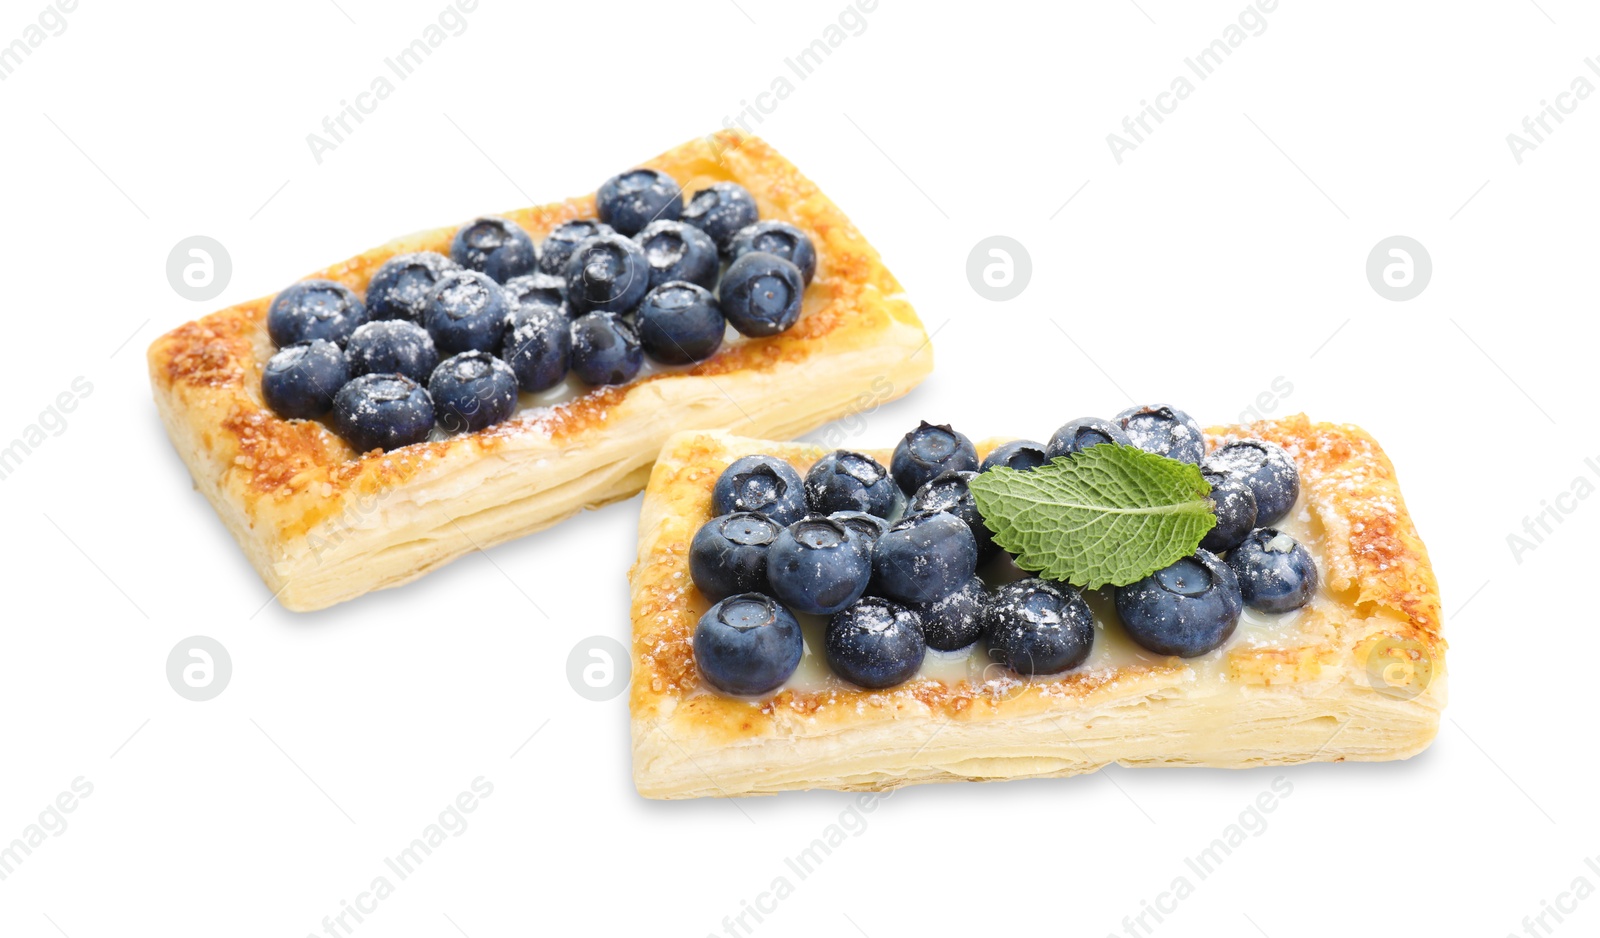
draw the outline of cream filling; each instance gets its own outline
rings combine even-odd
[[[1339,601],[1325,589],[1327,570],[1322,548],[1322,532],[1303,498],[1275,527],[1304,544],[1317,564],[1320,583],[1310,603],[1300,609],[1282,614],[1259,612],[1246,607],[1233,634],[1221,647],[1201,656],[1182,660],[1199,680],[1228,680],[1227,655],[1240,648],[1292,648],[1303,644],[1303,622],[1323,609],[1330,615]],[[1123,627],[1114,607],[1112,588],[1083,593],[1095,617],[1095,639],[1087,661],[1069,673],[1110,671],[1133,665],[1170,663],[1173,659],[1147,651],[1134,642]],[[947,652],[928,649],[918,674],[911,680],[935,679],[952,687],[965,680],[975,685],[994,680],[1014,680],[1020,677],[991,658],[982,639],[965,649]],[[776,693],[785,690],[807,693],[854,687],[831,671],[822,649],[828,617],[800,615],[805,647],[797,670]],[[990,586],[1028,576],[1002,554],[979,572]],[[1060,675],[1039,676],[1048,681]]]
[[[604,386],[593,386],[582,382],[570,369],[564,379],[550,388],[533,394],[519,390],[517,408],[509,419],[513,420],[549,410],[575,401],[594,391],[602,390]],[[670,365],[657,362],[647,354],[643,358],[642,367],[634,379],[620,386],[628,387],[654,375],[686,372],[707,361],[711,361],[749,340],[730,325],[726,327],[723,344],[714,355],[704,361],[678,365]],[[428,440],[437,443],[457,436],[436,426],[430,433]]]

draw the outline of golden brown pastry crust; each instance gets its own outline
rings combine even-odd
[[[738,181],[753,193],[763,217],[790,221],[813,235],[820,261],[797,324],[783,335],[729,345],[704,364],[641,378],[630,385],[597,389],[561,405],[529,410],[488,430],[385,452],[355,453],[321,421],[281,420],[261,401],[261,371],[273,349],[264,323],[271,296],[243,303],[179,327],[155,341],[147,353],[154,398],[170,436],[195,480],[285,607],[296,610],[318,609],[377,588],[401,584],[461,554],[537,530],[579,510],[637,493],[662,442],[675,430],[715,428],[787,438],[906,392],[932,369],[927,333],[879,256],[841,211],[790,163],[759,139],[726,132],[685,144],[643,164],[669,173],[691,193],[716,180]],[[378,267],[397,254],[426,250],[448,254],[454,226],[402,238],[308,276],[331,278],[361,293]],[[593,196],[505,213],[538,240],[562,221],[594,216]]]
[[[1182,659],[1170,658],[1031,681],[1011,675],[948,682],[921,676],[896,688],[872,692],[837,683],[811,692],[784,690],[760,702],[731,698],[707,690],[696,673],[691,644],[695,624],[708,605],[687,576],[687,547],[695,531],[710,515],[710,489],[723,468],[740,456],[760,451],[788,459],[804,472],[826,449],[706,433],[682,433],[668,442],[652,472],[642,511],[638,560],[631,573],[633,644],[631,700],[635,782],[642,795],[663,798],[750,794],[811,787],[878,790],[915,782],[1071,775],[1108,764],[1232,766],[1404,758],[1426,747],[1436,733],[1446,686],[1437,584],[1387,458],[1371,436],[1351,425],[1314,424],[1301,416],[1209,431],[1213,443],[1246,436],[1276,441],[1293,455],[1302,474],[1302,503],[1321,532],[1324,586],[1332,600],[1289,641],[1261,647],[1234,641],[1225,650],[1224,666],[1202,674]]]

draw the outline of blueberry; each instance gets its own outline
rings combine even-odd
[[[517,379],[509,364],[486,352],[474,351],[458,354],[440,363],[429,378],[428,391],[433,400],[436,424],[446,433],[474,432],[506,420],[514,413],[517,403]]]
[[[1128,443],[1143,450],[1198,465],[1205,456],[1205,440],[1199,424],[1185,412],[1162,403],[1127,409],[1117,415],[1116,422],[1126,434]]]
[[[756,593],[747,593],[728,597],[712,606],[698,622],[693,641],[696,668],[709,684],[725,693],[744,695],[764,694],[780,687],[798,667],[804,648],[802,631],[793,614],[769,597]]]
[[[709,187],[696,192],[682,208],[681,220],[706,232],[722,251],[726,253],[736,232],[758,221],[759,214],[755,201],[747,189],[734,182],[716,182]]]
[[[352,332],[369,319],[365,304],[346,286],[331,280],[312,279],[298,282],[283,290],[273,300],[268,311],[268,332],[273,341],[279,348],[317,339],[325,339],[342,347]]]
[[[407,377],[393,374],[370,374],[348,381],[335,396],[332,419],[336,430],[359,454],[375,449],[389,450],[425,441],[434,425],[434,407],[428,391]]]
[[[636,329],[645,353],[657,361],[667,364],[683,364],[702,361],[714,354],[722,345],[727,325],[714,297],[704,287],[684,281],[674,281],[653,288],[644,298],[635,312]]]
[[[1202,538],[1199,547],[1215,553],[1227,552],[1237,546],[1256,525],[1257,507],[1253,492],[1247,484],[1235,477],[1202,469],[1202,474],[1211,487],[1210,498],[1213,503],[1213,511],[1217,524]]]
[[[805,490],[811,510],[818,514],[829,514],[839,511],[862,511],[893,521],[904,507],[904,496],[886,469],[870,457],[850,451],[836,450],[816,462],[805,476]]]
[[[978,558],[977,543],[969,526],[954,515],[942,511],[906,517],[878,540],[873,556],[876,591],[898,601],[908,603],[925,603],[939,599],[960,588],[974,575]]]
[[[596,236],[581,243],[573,252],[566,267],[567,304],[575,315],[594,310],[622,313],[632,310],[649,290],[649,268],[642,249],[633,241],[618,234]]]
[[[1048,459],[1046,448],[1043,444],[1028,440],[1019,440],[1000,445],[990,452],[980,465],[979,471],[986,471],[997,466],[1003,466],[1019,471],[1029,471],[1043,465]]]
[[[484,273],[498,283],[533,272],[538,264],[538,251],[528,234],[519,226],[505,218],[486,216],[475,219],[457,231],[451,244],[451,259],[463,267]]]
[[[714,513],[721,514],[737,511],[764,513],[780,526],[787,526],[802,519],[808,512],[803,482],[797,471],[787,461],[768,455],[751,455],[737,459],[723,471],[714,485],[712,503]]]
[[[804,284],[809,284],[813,278],[817,263],[817,256],[811,240],[802,230],[787,222],[776,220],[756,222],[739,230],[729,243],[729,255],[734,258],[753,251],[773,254],[791,262],[800,270]]]
[[[856,511],[836,511],[826,517],[843,525],[861,538],[863,548],[870,553],[882,535],[890,530],[892,524],[884,518],[866,512]]]
[[[398,255],[383,264],[367,285],[365,304],[372,320],[390,320],[399,319],[420,323],[428,294],[443,274],[459,266],[438,252],[427,251]]]
[[[835,673],[854,684],[869,689],[881,689],[898,685],[915,676],[926,654],[923,630],[916,614],[905,606],[877,597],[867,597],[832,616],[825,633],[824,648],[826,659]]]
[[[626,383],[637,375],[643,363],[643,354],[640,342],[632,327],[616,314],[595,311],[582,316],[571,323],[572,371],[584,382],[591,385],[612,385]]]
[[[572,254],[581,243],[593,237],[616,234],[610,226],[591,219],[578,219],[564,222],[556,226],[546,237],[540,247],[540,254],[537,269],[541,273],[565,279],[567,265]]]
[[[737,331],[747,336],[758,337],[774,335],[789,329],[800,317],[804,285],[798,269],[791,263],[774,255],[752,251],[736,259],[723,276],[718,292],[724,314]]]
[[[278,415],[287,419],[320,417],[333,406],[334,397],[349,378],[348,364],[338,346],[328,340],[317,339],[288,346],[277,351],[266,364],[262,378],[262,394],[266,402]]]
[[[410,320],[381,320],[367,323],[357,328],[347,342],[345,352],[351,378],[371,373],[393,373],[402,374],[420,383],[426,381],[440,360],[432,338],[426,330]]]
[[[1273,525],[1287,515],[1298,499],[1300,487],[1299,473],[1293,460],[1283,448],[1275,444],[1259,440],[1244,440],[1223,445],[1206,460],[1205,469],[1237,477],[1251,488],[1257,503],[1257,526]]]
[[[521,389],[528,392],[547,390],[564,380],[570,365],[572,349],[571,323],[563,310],[546,306],[520,306],[510,314],[509,325],[500,352],[501,357],[511,368]]]
[[[1280,613],[1295,610],[1309,602],[1318,585],[1319,575],[1315,562],[1306,548],[1289,535],[1271,527],[1263,527],[1252,531],[1241,544],[1229,553],[1227,563],[1237,577],[1243,601],[1251,608],[1270,613]]]
[[[1129,445],[1129,437],[1117,423],[1091,417],[1072,420],[1057,430],[1047,445],[1046,453],[1049,458],[1072,455],[1092,446],[1111,443]]]
[[[915,603],[907,605],[918,617],[928,646],[938,650],[951,651],[967,647],[983,635],[984,627],[984,611],[988,597],[983,581],[975,576],[958,589],[945,596],[927,603]]]
[[[767,591],[767,561],[769,549],[783,530],[783,526],[764,514],[736,511],[716,516],[701,526],[691,541],[689,559],[691,577],[697,588],[713,603],[733,594]]]
[[[715,243],[699,228],[676,221],[654,221],[633,237],[642,249],[649,267],[649,281],[652,288],[668,282],[682,280],[710,289],[715,286],[720,269],[720,261]]]
[[[1092,648],[1095,635],[1093,613],[1077,589],[1037,578],[1028,578],[1003,585],[996,589],[985,608],[984,623],[990,655],[1010,670],[1025,675],[1048,675],[1070,670],[1084,663]]]
[[[844,609],[863,595],[872,576],[872,563],[860,546],[859,537],[841,524],[824,517],[808,517],[791,525],[778,535],[767,554],[767,578],[773,595],[792,609],[806,614],[829,615]]]
[[[915,493],[927,482],[947,470],[975,471],[980,467],[976,451],[970,439],[946,425],[934,425],[922,420],[918,427],[905,435],[894,449],[891,461],[891,473],[903,491],[908,495]]]
[[[454,270],[443,275],[429,294],[424,310],[422,323],[431,335],[440,354],[449,355],[467,351],[492,351],[500,345],[507,325],[507,315],[511,307],[503,288],[483,273],[471,270]]]
[[[509,301],[516,307],[548,307],[565,311],[565,298],[566,284],[563,278],[541,273],[520,276],[509,280],[503,286]]]
[[[1191,557],[1186,557],[1134,583],[1116,588],[1115,607],[1129,636],[1142,647],[1159,654],[1193,658],[1219,648],[1232,634],[1242,613],[1242,598],[1238,578],[1229,566],[1212,553],[1201,548]]]
[[[601,185],[596,196],[597,213],[601,221],[623,235],[632,236],[656,220],[677,221],[683,207],[682,188],[671,176],[657,170],[638,168],[613,176]]]
[[[994,547],[992,533],[984,523],[969,487],[970,481],[977,476],[977,472],[948,470],[931,479],[919,488],[908,504],[907,513],[947,512],[959,518],[970,527],[976,542],[980,559],[988,557]]]

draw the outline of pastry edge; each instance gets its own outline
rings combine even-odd
[[[1110,764],[1143,768],[1184,766],[1237,769],[1323,762],[1400,760],[1424,751],[1436,736],[1445,699],[1446,678],[1441,674],[1418,697],[1402,700],[1356,685],[1341,685],[1311,696],[1279,688],[1261,695],[1186,695],[1179,686],[1135,693],[1093,706],[1073,706],[1028,716],[974,721],[948,720],[916,713],[849,732],[759,740],[733,747],[696,747],[692,741],[664,736],[665,724],[635,721],[635,782],[640,795],[656,800],[773,794],[787,790],[819,788],[852,791],[885,791],[912,784],[1066,777],[1094,772]]]
[[[706,432],[722,427],[748,428],[752,434],[788,437],[902,396],[930,373],[933,357],[923,330],[894,320],[876,345],[857,351],[826,354],[763,371],[736,372],[712,377],[680,376],[653,389],[654,401],[632,394],[610,416],[603,431],[561,441],[529,436],[473,457],[453,459],[453,465],[347,501],[342,510],[300,535],[285,537],[252,525],[243,505],[226,490],[227,468],[216,463],[199,440],[205,429],[186,418],[174,395],[156,391],[159,416],[192,477],[281,605],[294,612],[317,611],[375,590],[402,586],[464,555],[547,528],[583,510],[630,497],[642,490],[664,441],[675,432]],[[671,423],[660,419],[663,412],[695,414],[692,420]],[[807,379],[822,372],[829,379],[819,388]],[[553,466],[559,466],[561,481],[547,484]],[[412,518],[401,533],[395,517]],[[478,475],[499,468],[489,479]]]

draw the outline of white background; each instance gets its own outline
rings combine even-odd
[[[1595,506],[1583,501],[1541,546],[1514,558],[1506,537],[1581,476],[1593,476],[1596,155],[1600,102],[1589,99],[1518,165],[1504,138],[1586,69],[1600,47],[1600,13],[1574,0],[1433,4],[1287,1],[1120,166],[1104,140],[1237,16],[1244,2],[881,4],[757,129],[829,193],[879,248],[936,337],[937,372],[910,396],[872,415],[858,445],[887,446],[922,417],[979,435],[1045,436],[1064,419],[1168,399],[1208,423],[1234,420],[1281,376],[1293,387],[1272,409],[1362,424],[1388,449],[1437,569],[1447,610],[1451,703],[1433,749],[1409,762],[1252,771],[1112,770],[1072,780],[919,787],[898,792],[757,928],[759,934],[1109,933],[1156,896],[1280,774],[1294,786],[1268,822],[1155,931],[1173,935],[1508,934],[1570,887],[1600,846],[1592,781]],[[736,802],[648,803],[632,790],[625,697],[594,704],[568,687],[566,653],[585,636],[628,637],[625,573],[634,552],[637,498],[458,562],[418,583],[309,616],[279,609],[188,478],[152,408],[142,352],[159,333],[405,232],[591,190],[609,174],[722,124],[839,16],[844,2],[482,3],[466,23],[319,166],[304,139],[437,17],[443,2],[87,3],[0,85],[4,133],[5,355],[0,442],[18,436],[77,375],[94,385],[67,423],[0,484],[8,536],[0,674],[0,842],[15,837],[79,775],[94,792],[0,887],[0,935],[307,935],[354,897],[478,775],[495,787],[455,836],[356,929],[356,935],[716,934],[853,801],[826,791]],[[164,677],[168,650],[193,634],[213,635],[232,652],[233,683],[206,704],[180,699]],[[1363,274],[1368,251],[1394,233],[1418,238],[1433,256],[1433,282],[1409,303],[1380,299]],[[994,233],[1019,239],[1032,255],[1033,281],[1013,302],[985,302],[967,285],[967,252]],[[165,279],[168,250],[194,233],[219,239],[234,260],[231,285],[213,302],[184,301]],[[0,43],[19,37],[44,0],[0,7]],[[1579,935],[1600,929],[1600,901],[1586,900],[1555,931]]]

